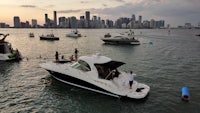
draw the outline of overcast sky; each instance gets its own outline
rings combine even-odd
[[[63,16],[67,17],[74,16],[78,18],[83,15],[85,15],[85,11],[90,11],[92,19],[93,15],[99,16],[103,19],[110,19],[114,21],[120,17],[127,17],[131,18],[131,14],[135,14],[137,21],[140,14],[143,20],[149,20],[153,19],[158,20],[165,20],[165,24],[170,24],[173,28],[179,25],[183,25],[186,23],[191,23],[196,26],[200,23],[200,0],[1,0],[0,5],[0,22],[4,22],[13,26],[13,16],[19,16],[21,21],[27,21],[31,22],[31,19],[37,19],[39,24],[44,25],[44,14],[47,13],[50,19],[53,19],[53,10],[57,11],[57,16],[59,17]]]

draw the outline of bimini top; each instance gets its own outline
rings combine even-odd
[[[101,64],[106,63],[111,61],[113,60],[107,57],[103,56],[102,56],[99,54],[94,54],[96,55],[87,56],[83,56],[79,57],[79,60],[82,60],[90,64],[97,64],[95,63]]]
[[[105,56],[101,56],[100,54],[96,54],[96,55],[87,56],[83,56],[79,57],[79,61],[80,60],[87,62],[90,66],[95,65],[102,65],[103,67],[103,65],[114,69],[126,63],[118,61],[113,61],[112,59]]]

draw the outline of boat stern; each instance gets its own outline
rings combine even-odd
[[[129,92],[128,92],[126,96],[129,98],[138,99],[142,99],[148,96],[148,95],[150,91],[150,87],[147,85],[140,83],[139,82],[136,88],[135,88]]]

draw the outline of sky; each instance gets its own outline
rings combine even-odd
[[[19,16],[21,21],[23,22],[27,21],[31,22],[31,19],[37,19],[39,25],[43,25],[45,20],[44,18],[44,14],[47,13],[49,18],[53,20],[53,11],[57,11],[57,17],[63,16],[68,17],[75,16],[78,20],[81,16],[85,16],[85,11],[90,11],[91,18],[95,15],[104,19],[109,19],[114,21],[121,17],[127,17],[131,18],[132,14],[135,14],[137,21],[140,14],[143,20],[152,20],[150,19],[159,20],[165,20],[165,25],[169,24],[173,27],[182,26],[186,23],[190,23],[196,27],[200,22],[200,0],[0,0],[0,23],[3,22],[13,26],[13,16]]]

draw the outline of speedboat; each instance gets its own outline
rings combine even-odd
[[[121,34],[114,36],[113,36],[109,34],[105,34],[103,38],[102,37],[102,41],[103,41],[107,44],[127,44],[136,45],[140,45],[140,44],[139,40],[135,39],[134,33],[130,30],[130,32],[121,33]]]
[[[80,32],[76,29],[77,30],[72,30],[71,33],[70,33],[65,36],[69,37],[73,37],[76,38],[81,37],[81,36]]]
[[[34,33],[29,33],[29,37],[34,37]]]
[[[51,41],[55,40],[59,40],[59,37],[55,37],[54,34],[48,34],[45,36],[46,35],[41,35],[40,38],[40,40],[53,40]]]
[[[111,58],[97,54],[94,55],[84,56],[79,57],[78,61],[74,62],[74,61],[61,62],[57,61],[51,61],[44,63],[40,64],[40,67],[48,71],[51,75],[51,76],[59,81],[63,82],[67,84],[81,88],[95,92],[103,94],[110,96],[121,98],[140,99],[146,98],[150,90],[149,86],[142,83],[140,83],[134,80],[133,82],[132,89],[130,89],[129,84],[129,73],[128,73],[124,71],[118,71],[118,67],[119,67],[124,64],[126,64],[124,62],[112,60]]]
[[[104,36],[105,38],[110,37],[111,37],[111,34],[110,33],[106,33]]]
[[[13,49],[10,43],[6,41],[5,42],[6,37],[10,34],[0,34],[0,38],[2,35],[3,37],[0,41],[0,61],[14,61],[12,60],[18,61],[22,59],[21,53],[17,50],[19,49],[13,50]]]

